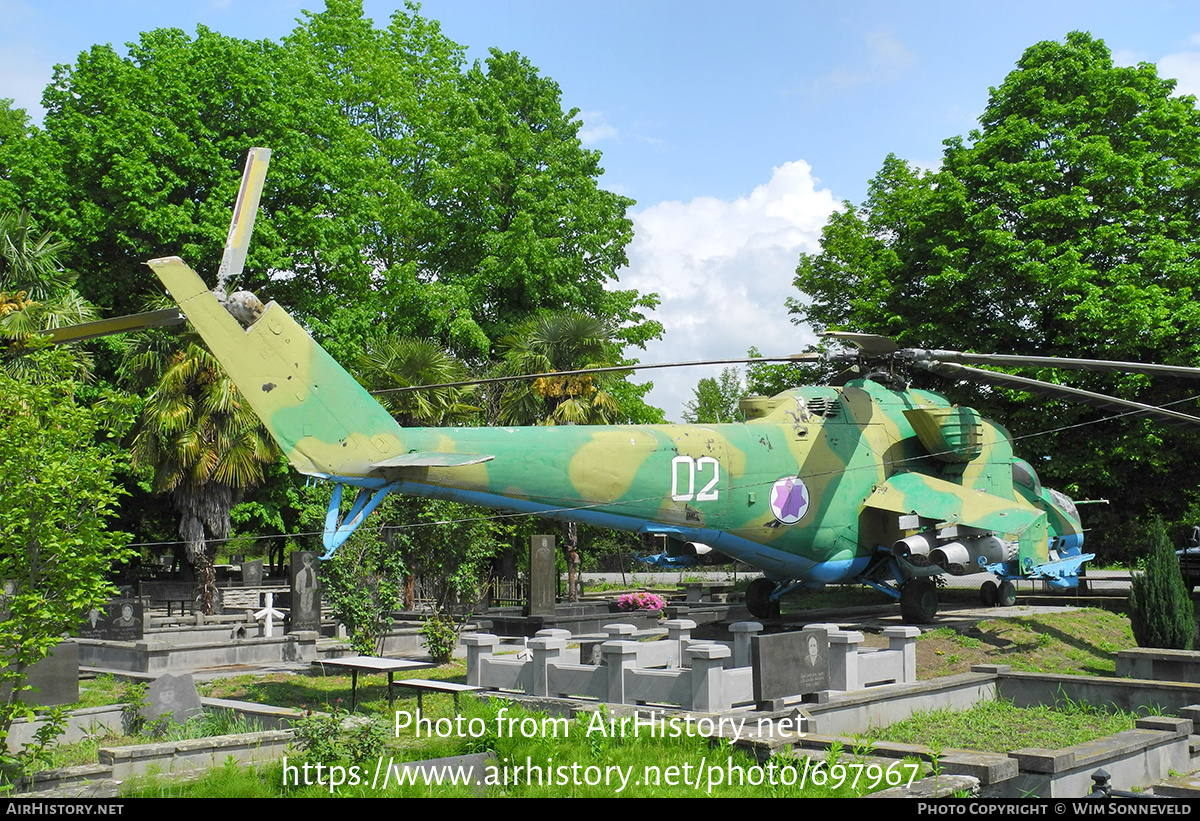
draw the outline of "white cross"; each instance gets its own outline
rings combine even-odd
[[[273,592],[264,592],[265,604],[264,609],[253,614],[256,620],[265,620],[263,636],[268,637],[273,637],[274,618],[283,619],[284,614],[273,607]]]

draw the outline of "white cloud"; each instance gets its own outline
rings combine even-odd
[[[578,137],[585,146],[590,146],[602,140],[614,138],[618,135],[618,129],[607,122],[602,112],[589,111],[587,112],[580,112],[578,116],[583,120],[583,124],[578,133]]]
[[[816,252],[821,229],[839,204],[828,189],[818,189],[807,162],[793,161],[774,169],[770,180],[734,202],[703,196],[686,203],[674,201],[655,204],[633,215],[635,236],[629,250],[630,268],[622,275],[620,286],[658,293],[663,301],[655,314],[667,329],[662,342],[651,343],[641,358],[647,362],[743,357],[750,346],[757,346],[764,355],[794,353],[815,339],[810,332],[790,324],[784,299],[795,294],[792,281],[800,252]],[[721,367],[652,371],[655,388],[648,401],[664,409],[669,419],[679,420],[683,403],[692,398],[692,389],[701,377],[719,375]]]
[[[1180,52],[1165,56],[1158,61],[1158,70],[1161,77],[1177,79],[1176,94],[1181,95],[1195,95],[1200,100],[1200,48],[1195,50]],[[1191,39],[1200,47],[1200,35],[1193,35]]]

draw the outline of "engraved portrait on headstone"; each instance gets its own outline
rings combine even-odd
[[[321,603],[317,553],[310,551],[291,553],[292,608],[291,613],[291,631],[319,630]]]
[[[764,704],[791,697],[822,691],[829,688],[828,651],[828,635],[822,630],[806,630],[779,634],[754,636],[751,643],[754,697],[756,702]]]
[[[252,587],[261,585],[263,578],[263,571],[264,563],[262,559],[250,561],[243,561],[241,565],[242,582],[244,586]]]
[[[529,615],[554,615],[555,611],[556,574],[555,555],[555,537],[547,535],[533,535],[530,541],[530,572]]]
[[[83,623],[76,632],[79,637],[120,641],[137,641],[143,638],[143,616],[141,600],[136,599],[111,599],[101,608],[92,608],[86,616]]]

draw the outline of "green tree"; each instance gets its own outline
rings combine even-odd
[[[503,360],[500,375],[537,374],[616,366],[620,363],[612,332],[603,321],[585,314],[568,311],[560,311],[531,317],[523,322],[502,340]],[[618,379],[611,373],[556,377],[550,376],[508,383],[499,392],[496,422],[507,425],[606,424],[619,420],[621,410],[612,394],[605,389]]]
[[[1138,646],[1145,647],[1186,650],[1192,649],[1196,630],[1193,603],[1180,571],[1178,560],[1172,547],[1161,519],[1156,517],[1144,534],[1140,553],[1146,557],[1145,573],[1133,573],[1129,599],[1131,626]]]
[[[837,213],[823,232],[821,254],[802,256],[795,283],[805,297],[789,301],[797,322],[890,335],[907,346],[1196,364],[1200,359],[1200,316],[1195,299],[1200,270],[1194,251],[1200,228],[1200,116],[1191,97],[1172,96],[1174,81],[1158,77],[1154,66],[1115,67],[1103,42],[1074,32],[1063,42],[1042,42],[1028,49],[1003,83],[992,91],[979,131],[947,141],[941,171],[926,174],[891,156],[871,184],[866,204]],[[1179,492],[1177,479],[1200,457],[1200,438],[1134,416],[1105,422],[1104,426],[1071,427],[1098,418],[1092,409],[1001,391],[958,386],[955,396],[1005,423],[1016,436],[1059,430],[1021,443],[1047,481],[1074,496],[1120,499],[1120,505],[1088,511],[1101,549],[1118,558],[1132,541],[1129,522],[1137,515],[1160,513],[1175,522],[1197,493]],[[1129,376],[1044,371],[1035,375],[1156,405],[1179,400],[1190,392],[1172,381]],[[917,385],[938,387],[930,377],[916,374]]]
[[[333,559],[322,563],[321,574],[326,600],[333,611],[350,632],[350,641],[355,651],[363,655],[383,655],[382,640],[392,626],[392,613],[404,605],[404,581],[407,571],[403,552],[387,541],[380,529],[360,528],[338,550]]]
[[[276,446],[220,365],[202,345],[191,340],[181,349],[147,344],[132,352],[126,366],[132,381],[153,385],[133,435],[131,451],[135,465],[152,473],[154,492],[169,493],[180,518],[178,531],[197,582],[201,607],[206,614],[213,614],[216,592],[214,563],[217,546],[230,535],[230,513],[242,492],[262,482],[264,467],[274,462],[278,454]],[[162,340],[166,334],[145,335],[146,340]]]
[[[694,398],[684,404],[683,420],[688,423],[726,423],[742,421],[743,416],[739,408],[738,401],[744,393],[738,368],[728,367],[723,369],[718,378],[701,378],[694,390]]]
[[[486,65],[464,66],[463,49],[410,6],[395,12],[383,30],[364,17],[360,0],[330,0],[321,14],[308,13],[282,43],[240,41],[200,27],[193,38],[173,28],[144,33],[123,59],[109,46],[96,46],[59,70],[46,94],[45,130],[21,141],[34,147],[14,154],[12,176],[31,183],[26,195],[36,214],[73,244],[67,264],[82,272],[83,295],[118,312],[130,312],[145,291],[157,289],[142,262],[172,250],[202,268],[218,261],[243,159],[252,143],[275,150],[242,284],[299,312],[337,360],[352,364],[363,342],[377,333],[434,339],[478,366],[494,355],[498,340],[536,310],[567,307],[604,316],[630,345],[660,335],[662,326],[644,317],[654,298],[612,288],[632,234],[627,200],[600,188],[599,153],[581,148],[577,111],[562,109],[559,87],[518,55],[493,55]],[[50,164],[40,176],[31,165]]]
[[[468,402],[471,392],[469,387],[443,388],[388,393],[389,390],[464,381],[468,379],[466,367],[450,353],[432,340],[378,337],[368,341],[358,360],[358,375],[362,383],[372,391],[381,391],[376,398],[400,424],[406,426],[433,426],[460,423],[476,415],[479,409]]]
[[[0,611],[0,646],[5,647],[6,665],[0,672],[8,693],[0,707],[0,750],[14,718],[34,713],[20,702],[26,670],[50,651],[69,632],[81,624],[88,610],[101,604],[116,591],[107,579],[109,572],[131,555],[128,535],[110,531],[105,523],[113,514],[119,491],[112,477],[121,457],[110,447],[101,446],[102,409],[80,402],[77,383],[70,378],[74,363],[64,351],[34,353],[38,367],[59,377],[36,384],[15,379],[0,370],[0,495],[5,515],[0,521],[0,579],[4,580],[3,602]]]
[[[27,210],[0,213],[0,337],[10,341],[0,349],[0,361],[10,374],[23,379],[55,378],[32,367],[30,358],[26,357],[28,338],[36,332],[98,319],[96,309],[74,290],[76,275],[61,268],[60,259],[68,245],[51,232],[38,233]],[[78,376],[89,376],[90,356],[75,348]]]

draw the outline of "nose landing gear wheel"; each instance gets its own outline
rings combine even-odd
[[[752,581],[746,589],[746,605],[751,614],[757,618],[765,619],[778,617],[780,610],[778,601],[771,601],[769,597],[776,587],[775,583],[766,578],[761,577]]]
[[[936,586],[930,578],[917,578],[909,581],[901,589],[900,606],[903,619],[908,624],[926,624],[932,622],[936,615],[938,607],[938,600]]]

